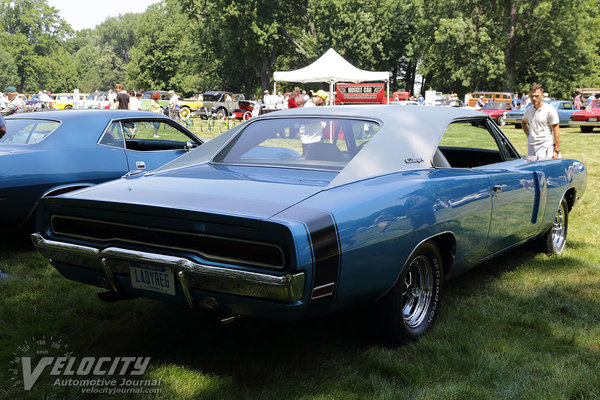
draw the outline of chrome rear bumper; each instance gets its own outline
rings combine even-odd
[[[593,122],[585,121],[569,121],[569,126],[586,126],[599,127],[600,125],[600,121]]]
[[[189,289],[196,289],[238,295],[287,303],[291,303],[302,299],[305,279],[305,273],[288,274],[281,276],[225,268],[201,264],[184,258],[148,252],[112,247],[101,250],[91,247],[45,239],[40,233],[35,233],[30,236],[36,249],[45,257],[58,262],[99,271],[105,275],[113,290],[119,291],[114,274],[130,274],[130,266],[132,261],[170,267],[178,278],[183,292],[190,307],[194,305],[194,300]]]

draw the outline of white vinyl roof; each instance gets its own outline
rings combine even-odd
[[[274,80],[282,82],[297,82],[301,83],[314,82],[352,82],[354,83],[372,81],[389,81],[389,72],[385,71],[381,72],[361,70],[352,65],[331,48],[326,52],[320,58],[311,64],[303,68],[294,71],[274,72]]]

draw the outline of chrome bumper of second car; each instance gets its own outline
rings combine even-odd
[[[583,126],[600,127],[600,121],[593,122],[585,121],[569,121],[569,126]]]
[[[515,124],[516,123],[522,123],[522,118],[513,117],[507,116],[503,116],[503,119],[505,123]]]
[[[101,250],[91,247],[45,239],[40,233],[35,233],[30,236],[36,248],[42,255],[54,261],[91,269],[104,273],[113,290],[118,291],[117,283],[113,274],[129,274],[131,262],[138,262],[170,267],[178,278],[189,306],[193,306],[193,299],[189,289],[196,289],[252,297],[286,303],[291,303],[302,299],[305,280],[304,272],[280,276],[225,268],[201,264],[179,257],[115,247],[111,247]]]

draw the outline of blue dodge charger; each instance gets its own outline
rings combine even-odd
[[[529,240],[536,240],[541,250],[559,254],[566,246],[569,213],[586,188],[586,165],[573,159],[535,160],[521,157],[494,122],[482,112],[457,108],[403,107],[389,106],[326,107],[286,110],[251,119],[154,171],[43,199],[38,206],[37,232],[31,236],[37,248],[66,278],[103,288],[100,298],[110,301],[143,297],[209,310],[222,317],[243,315],[284,320],[291,320],[374,303],[383,331],[391,342],[400,343],[417,338],[432,327],[440,310],[443,280]]]
[[[185,128],[167,117],[155,113],[132,111],[88,111],[75,111],[32,112],[14,115],[6,118],[7,133],[0,139],[0,231],[11,231],[21,228],[32,229],[33,216],[39,199],[52,196],[120,177],[127,173],[132,173],[156,168],[200,145],[202,141]]]

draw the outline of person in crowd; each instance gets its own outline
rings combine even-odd
[[[302,90],[302,97],[305,103],[309,98],[310,98],[312,97],[308,95],[306,91],[307,90]]]
[[[0,139],[5,135],[6,131],[6,123],[1,114],[0,116]]]
[[[8,103],[7,97],[3,94],[5,93],[0,92],[0,110],[3,110],[6,106]]]
[[[477,101],[475,106],[479,108],[483,107],[485,103],[484,97],[482,96],[481,95]]]
[[[142,94],[141,91],[137,91],[130,90],[129,93],[129,100],[128,109],[131,110],[141,110],[141,98]]]
[[[313,101],[316,106],[325,106],[328,98],[328,93],[323,90],[319,90],[314,94]]]
[[[296,87],[290,97],[288,101],[288,108],[293,109],[291,108],[295,108],[302,107],[303,103],[304,102],[300,102],[300,104],[298,104],[297,100],[302,99],[301,94],[300,88]]]
[[[115,102],[117,106],[116,108],[122,110],[127,110],[128,108],[129,100],[129,96],[125,90],[123,85],[119,83],[120,84],[116,84],[115,89],[116,87],[116,93]]]
[[[27,111],[26,102],[22,98],[18,96],[18,92],[14,86],[8,86],[5,91],[6,95],[8,98],[8,103],[2,113],[3,116],[11,115],[17,113],[22,113]]]
[[[290,97],[291,99],[290,94],[289,92],[285,92],[283,98],[283,103],[282,107],[283,109],[287,109],[288,108],[288,104]]]
[[[525,112],[522,121],[522,128],[527,137],[528,151],[528,155],[540,160],[555,158],[560,158],[560,138],[559,119],[557,110],[549,104],[543,101],[544,90],[542,86],[536,84],[531,86],[529,94],[533,107],[529,107]]]
[[[151,97],[151,102],[149,107],[149,111],[152,112],[162,114],[163,112],[162,107],[158,104],[157,100],[161,99],[160,98],[160,93],[158,92],[154,92]],[[153,137],[155,138],[159,138],[158,131],[160,124],[159,122],[154,122],[152,123],[154,130]]]
[[[281,91],[278,91],[276,97],[275,108],[279,110],[284,108],[284,97]]]
[[[587,100],[587,106],[589,107],[591,104],[596,98],[594,95],[595,94],[590,94],[590,95]]]
[[[582,101],[582,97],[580,92],[577,92],[577,95],[574,97],[573,102],[574,106],[576,110],[580,110],[581,109]]]
[[[270,110],[272,109],[271,100],[271,96],[269,90],[264,90],[263,95],[262,103],[264,104],[265,109]]]
[[[112,109],[116,109],[117,103],[117,92],[116,94],[112,88],[108,90],[107,100],[108,100],[110,108]]]
[[[169,117],[175,120],[177,120],[178,114],[178,102],[179,98],[177,94],[172,90],[169,90],[169,107],[168,105],[169,111]]]
[[[40,102],[42,106],[42,109],[49,109],[51,106],[52,99],[49,94],[51,92],[47,91],[42,91],[39,97]]]
[[[419,104],[420,105],[424,105],[424,99],[425,101],[424,97],[420,94],[418,94],[417,100]]]

